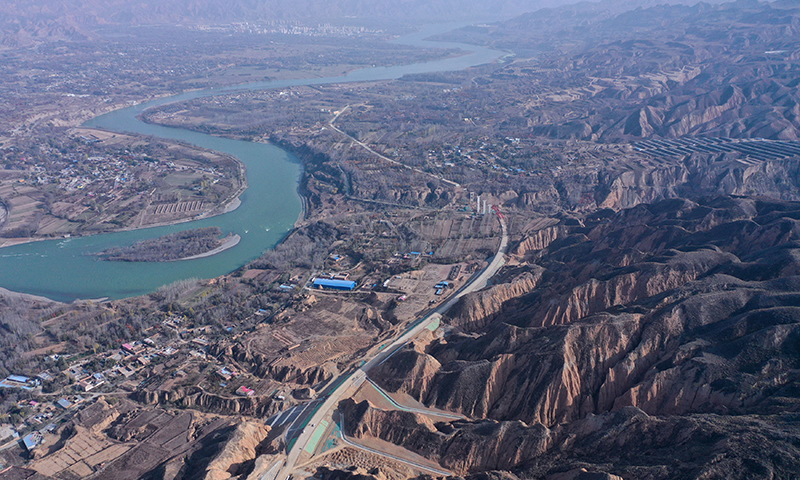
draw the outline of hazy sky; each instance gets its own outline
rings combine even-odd
[[[69,19],[81,23],[96,21],[107,23],[156,23],[181,20],[210,21],[255,21],[289,19],[331,19],[347,17],[424,18],[437,21],[450,18],[480,16],[508,16],[533,11],[543,7],[551,7],[578,2],[573,0],[221,0],[1,0],[0,12],[6,16],[48,19]],[[595,0],[616,5],[634,8],[638,5],[653,5],[661,3],[680,3],[674,0]],[[690,0],[681,3],[697,3]]]
[[[555,7],[579,2],[571,0],[145,0],[0,0],[0,34],[16,36],[27,31],[30,38],[46,36],[51,32],[87,32],[96,26],[113,25],[163,25],[220,24],[239,22],[264,23],[274,21],[287,21],[311,24],[330,22],[352,24],[395,23],[407,26],[415,24],[452,21],[491,22],[507,19],[545,7]],[[599,8],[618,13],[641,6],[647,7],[667,3],[696,4],[698,0],[582,0],[587,7]],[[708,3],[720,3],[724,0],[704,0]]]

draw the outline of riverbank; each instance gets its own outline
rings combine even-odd
[[[4,298],[13,299],[19,299],[34,302],[58,303],[46,297],[23,293],[10,290],[0,287],[0,297]]]
[[[238,245],[241,240],[241,236],[237,234],[233,234],[235,235],[230,235],[225,238],[220,246],[207,252],[200,254],[195,255],[188,257],[172,260],[170,261],[182,261],[208,257],[217,254],[234,247],[234,246]]]
[[[205,214],[200,214],[196,217],[188,218],[167,222],[156,223],[133,227],[129,227],[101,232],[94,233],[87,235],[76,234],[68,236],[58,237],[37,237],[0,239],[0,249],[23,244],[42,241],[72,238],[84,238],[99,235],[161,227],[176,225],[201,219],[210,218],[232,212],[241,206],[242,203],[239,197],[244,190],[237,192],[237,196],[226,204],[216,207]]]
[[[238,196],[235,198],[224,207],[222,212],[220,213],[223,214],[228,213],[233,211],[237,209],[241,204],[242,203],[239,197]]]
[[[82,148],[95,148],[100,158],[104,156],[116,161],[113,148],[131,148],[135,146],[154,146],[155,152],[147,151],[146,162],[134,162],[138,169],[130,174],[147,186],[115,188],[116,195],[109,201],[103,194],[109,187],[107,179],[97,180],[99,193],[70,193],[68,189],[56,188],[53,193],[44,192],[35,182],[28,182],[18,188],[15,177],[4,178],[0,185],[0,248],[20,245],[36,241],[86,237],[155,227],[168,226],[230,213],[241,205],[240,197],[248,187],[246,166],[236,156],[201,147],[179,140],[170,141],[147,135],[132,133],[120,133],[101,128],[76,127],[66,131],[65,138],[94,138],[93,144],[102,145]],[[51,209],[38,207],[48,197],[55,206]],[[87,208],[87,201],[98,201],[96,208]],[[161,163],[155,177],[152,162]],[[192,186],[205,181],[203,190]]]
[[[214,207],[192,217],[169,221],[131,226],[111,230],[96,232],[85,235],[78,233],[55,237],[51,236],[12,238],[0,238],[0,249],[33,242],[71,238],[81,238],[114,233],[140,230],[159,227],[171,226],[203,219],[211,218],[232,212],[239,208],[242,204],[240,197],[248,187],[245,165],[238,158],[227,155],[236,162],[239,168],[240,186],[229,198]],[[0,203],[0,226],[9,213],[5,206]]]
[[[47,238],[9,238],[7,239],[0,239],[0,248],[9,247],[37,241],[47,240]]]
[[[228,273],[261,257],[280,242],[287,243],[296,227],[302,228],[318,217],[346,213],[337,204],[330,209],[326,202],[329,196],[344,188],[338,173],[315,167],[315,161],[298,162],[295,156],[273,144],[238,140],[200,133],[187,129],[166,127],[142,122],[137,117],[145,110],[161,105],[228,93],[233,90],[207,89],[182,94],[113,111],[86,122],[83,127],[138,134],[167,139],[234,156],[246,165],[248,189],[241,199],[241,208],[216,218],[203,218],[186,227],[169,226],[78,237],[74,233],[70,241],[34,242],[13,247],[13,253],[0,256],[0,285],[17,291],[28,292],[61,301],[72,301],[77,298],[94,298],[106,296],[112,299],[125,298],[152,292],[161,286],[186,278],[211,278]],[[195,226],[199,228],[216,226],[225,231],[239,233],[242,238],[238,245],[223,254],[188,262],[100,262],[90,254],[121,245],[129,245],[141,240],[162,236]],[[258,90],[320,84],[333,84],[395,79],[410,74],[463,69],[473,65],[491,62],[499,55],[490,49],[476,48],[474,53],[436,61],[390,67],[364,68],[346,75],[324,78],[257,82],[240,86],[235,90]],[[409,40],[410,45],[426,47],[435,46],[419,39],[436,31],[424,31]],[[332,182],[332,189],[317,190],[309,175],[317,175],[320,181]],[[75,281],[63,282],[53,271],[68,271]],[[465,46],[464,50],[471,51],[473,46]],[[444,30],[439,27],[430,30]]]

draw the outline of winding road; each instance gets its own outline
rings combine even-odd
[[[496,210],[502,229],[502,238],[496,253],[486,268],[473,277],[468,283],[432,312],[414,323],[389,346],[370,359],[364,358],[365,363],[354,372],[339,380],[340,384],[330,392],[324,402],[304,424],[308,425],[291,446],[284,466],[275,478],[279,480],[285,479],[294,473],[303,452],[313,452],[322,434],[317,432],[325,418],[330,418],[340,401],[346,398],[366,381],[370,370],[382,364],[415,338],[420,333],[426,329],[434,330],[439,324],[442,314],[447,311],[463,296],[481,289],[488,285],[489,279],[496,274],[505,263],[505,256],[508,246],[508,230],[504,216]],[[388,456],[382,452],[370,450],[373,453]],[[393,460],[402,461],[404,460],[391,456]],[[403,462],[418,468],[419,465]]]
[[[464,420],[468,418],[466,416],[425,408],[419,408],[406,406],[399,403],[386,392],[376,383],[368,377],[367,380],[376,391],[389,402],[393,405],[395,409],[435,417],[448,418],[454,420]]]
[[[348,105],[336,113],[334,117],[327,124],[335,131],[348,138],[353,142],[357,144],[369,152],[382,159],[388,162],[408,169],[420,174],[429,176],[449,185],[456,187],[460,187],[461,185],[445,178],[408,165],[390,158],[377,152],[368,145],[358,140],[337,127],[334,124],[341,114],[351,107]]]

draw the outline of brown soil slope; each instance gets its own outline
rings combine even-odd
[[[786,473],[797,467],[797,413],[800,409],[800,242],[800,204],[739,198],[723,197],[698,201],[670,200],[586,219],[583,224],[563,227],[566,232],[543,249],[525,252],[526,263],[504,273],[509,282],[468,297],[452,315],[456,332],[430,344],[409,347],[373,374],[388,390],[408,393],[428,405],[462,413],[475,420],[518,421],[550,428],[555,438],[545,454],[531,452],[525,458],[509,457],[506,462],[485,463],[478,455],[464,465],[462,472],[514,466],[538,472],[551,471],[556,464],[593,456],[600,464],[604,449],[616,452],[612,473],[629,474],[640,466],[650,473],[639,478],[672,478],[690,472],[691,479],[706,469],[734,474],[733,465],[757,479],[761,472]],[[409,443],[408,437],[374,429],[366,414],[354,431]],[[741,450],[755,435],[765,441],[762,449],[743,456]],[[675,462],[664,460],[681,445],[686,448]],[[690,451],[718,454],[689,461]],[[644,451],[655,451],[653,459],[642,455]],[[440,456],[443,466],[451,461]]]

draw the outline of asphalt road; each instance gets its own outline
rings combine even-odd
[[[487,285],[490,278],[496,274],[505,262],[504,258],[508,245],[508,235],[506,222],[502,216],[498,215],[501,224],[502,232],[501,242],[495,255],[487,267],[454,295],[431,313],[422,319],[398,338],[394,342],[368,361],[351,375],[341,382],[339,386],[330,392],[322,405],[314,414],[298,437],[290,451],[283,469],[275,478],[279,480],[286,479],[295,469],[296,463],[303,451],[307,448],[316,428],[320,428],[321,421],[329,416],[344,397],[345,393],[361,385],[367,378],[367,373],[373,368],[384,362],[417,336],[421,332],[435,322],[439,321],[442,313],[447,312],[463,295],[482,289]]]
[[[452,472],[445,470],[434,468],[418,463],[368,447],[367,446],[353,441],[344,434],[344,430],[342,430],[342,440],[351,447],[369,452],[377,455],[386,457],[407,465],[442,476],[453,476]]]
[[[395,409],[401,410],[414,413],[418,413],[424,415],[439,417],[444,418],[449,418],[455,420],[463,420],[467,418],[463,415],[443,412],[427,408],[418,408],[405,406],[400,404],[371,379],[367,378],[374,389],[393,405]]]

